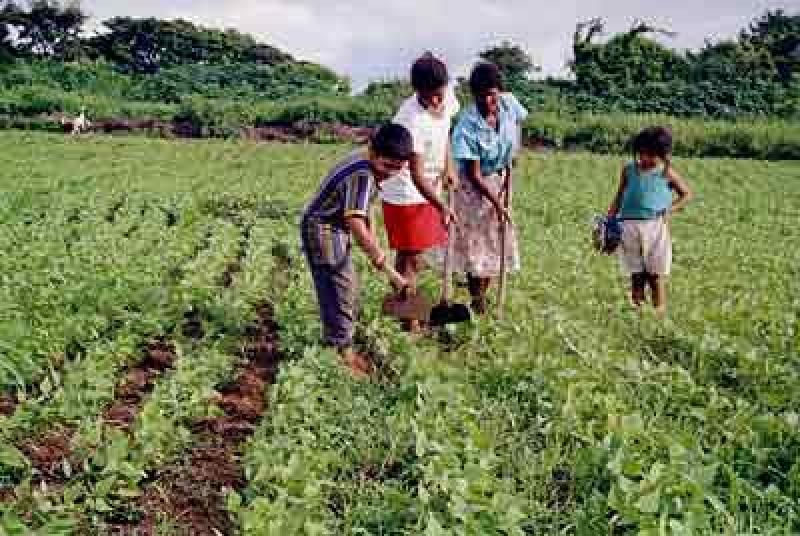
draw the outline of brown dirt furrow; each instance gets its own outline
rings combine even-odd
[[[281,357],[278,347],[277,327],[272,319],[272,309],[268,304],[258,307],[258,320],[246,331],[245,340],[240,350],[244,363],[231,383],[220,388],[215,402],[222,412],[222,416],[198,420],[193,425],[195,445],[181,460],[160,471],[154,481],[147,485],[135,507],[140,513],[138,522],[114,526],[113,534],[150,536],[154,534],[160,520],[166,519],[182,534],[194,536],[214,536],[235,534],[235,527],[226,510],[225,498],[228,491],[241,489],[247,484],[242,463],[242,446],[253,433],[266,410],[266,390],[274,382]]]
[[[117,387],[115,400],[104,414],[105,420],[110,424],[127,430],[134,421],[147,394],[151,392],[157,380],[168,370],[172,368],[177,357],[173,345],[160,341],[151,341],[146,347],[144,359],[134,367],[128,370],[123,379]]]

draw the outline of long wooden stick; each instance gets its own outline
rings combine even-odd
[[[501,221],[500,237],[501,239],[501,250],[500,277],[498,293],[498,308],[497,315],[500,320],[504,319],[507,288],[507,257],[509,252],[507,247],[508,237],[508,218],[503,217]],[[512,174],[512,167],[510,163],[506,173],[506,178],[504,201],[506,212],[510,217],[510,211],[512,200],[513,185]]]
[[[442,303],[449,304],[452,298],[452,260],[454,241],[453,230],[454,232],[454,226],[451,220],[447,227],[448,239],[445,254],[443,270],[443,282]],[[446,181],[446,188],[448,196],[448,207],[452,215],[454,208],[454,195],[453,188]]]

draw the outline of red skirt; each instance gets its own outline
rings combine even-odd
[[[383,202],[384,223],[386,228],[391,249],[398,251],[412,251],[419,252],[445,245],[447,241],[447,232],[440,213],[435,207],[428,203],[409,205],[396,205]]]

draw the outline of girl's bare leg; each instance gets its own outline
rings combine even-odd
[[[648,281],[648,277],[646,273],[639,273],[631,275],[631,299],[633,304],[636,308],[640,308],[646,301],[646,289]]]
[[[667,293],[666,284],[663,278],[657,275],[650,274],[648,277],[648,284],[651,289],[653,300],[653,305],[658,316],[663,318],[666,314],[667,308]]]

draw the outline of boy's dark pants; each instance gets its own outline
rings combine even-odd
[[[354,326],[357,310],[357,278],[350,254],[338,266],[332,266],[315,262],[308,254],[308,248],[304,247],[316,291],[320,312],[320,316],[323,327],[323,340],[325,344],[340,349],[352,346],[354,333]]]

